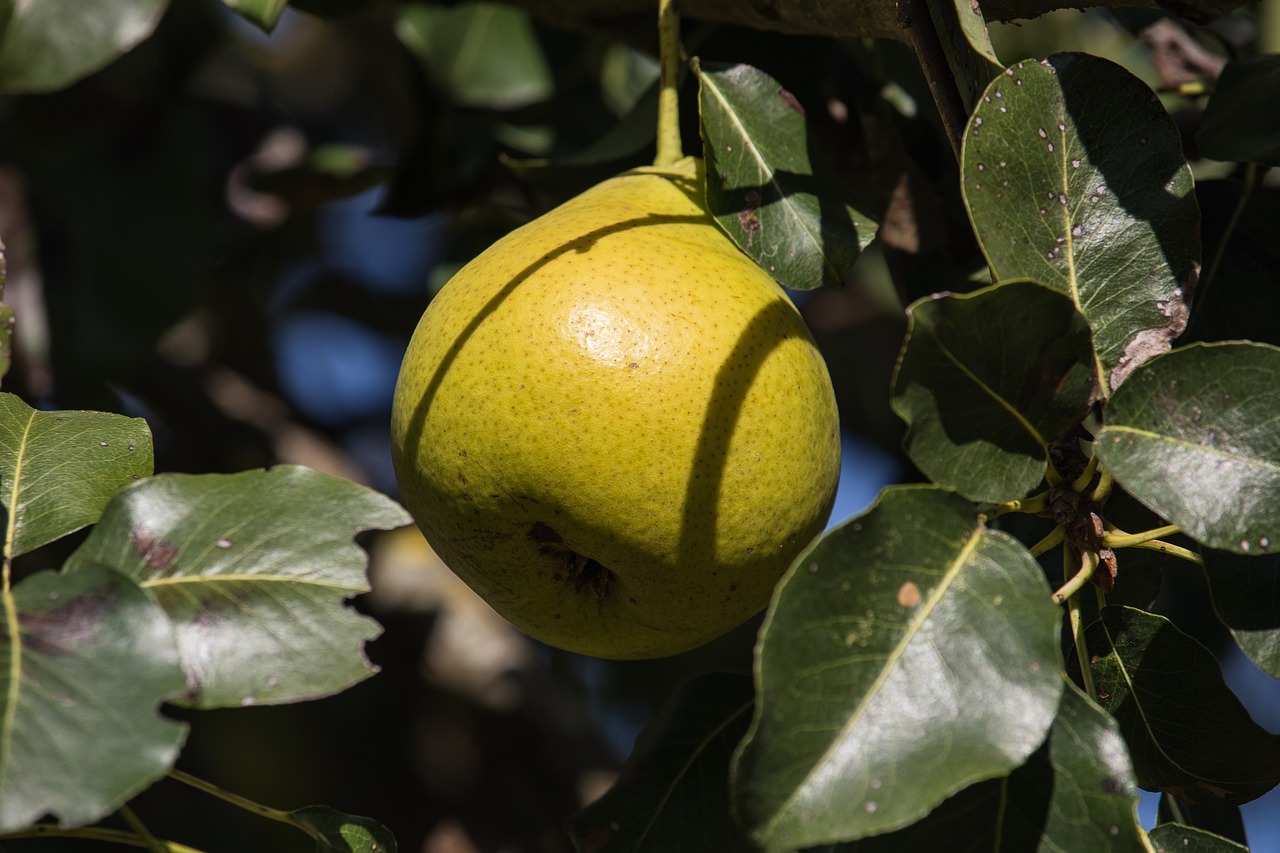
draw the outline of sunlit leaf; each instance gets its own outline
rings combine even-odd
[[[816,148],[805,120],[804,107],[772,77],[749,65],[728,66],[704,63],[697,68],[700,84],[699,105],[706,163],[708,205],[723,228],[748,255],[786,287],[803,290],[845,282],[860,252],[876,234],[876,223],[847,203],[838,178]]]
[[[15,586],[0,618],[0,832],[20,830],[48,813],[66,827],[97,821],[164,774],[174,762],[187,728],[156,713],[160,702],[183,690],[184,680],[171,627],[164,613],[144,591],[122,575],[104,568],[70,574],[38,573]]]
[[[973,500],[997,502],[1023,497],[1044,478],[1049,445],[1082,419],[1093,399],[1095,384],[1088,365],[1093,353],[1088,325],[1069,298],[1036,282],[1006,282],[970,294],[921,299],[908,308],[909,329],[893,382],[893,407],[909,425],[904,445],[915,464],[935,483],[953,487]]]
[[[290,813],[293,818],[309,829],[317,841],[316,853],[396,853],[397,845],[393,834],[385,827],[371,819],[344,814],[326,806],[308,806]]]
[[[1273,105],[1280,101],[1280,55],[1269,54],[1232,60],[1225,65],[1215,85],[1196,138],[1202,153],[1207,157],[1220,160],[1253,162],[1273,166],[1280,165],[1280,111],[1263,105]]]
[[[108,413],[79,411],[37,411],[12,394],[0,394],[0,499],[8,513],[10,556],[18,556],[96,521],[112,495],[125,486],[152,473],[153,460],[150,430],[145,421]]]
[[[91,4],[75,0],[40,0],[36,2],[17,2],[9,0],[7,14],[0,16],[0,92],[41,92],[62,88],[105,66],[149,36],[155,28],[168,5],[168,0],[95,0]]]
[[[713,850],[723,853],[752,850],[730,816],[728,781],[730,757],[750,723],[754,689],[749,676],[713,672],[685,683],[659,715],[642,733],[617,782],[603,797],[569,820],[568,831],[579,853],[702,853]]]
[[[1126,607],[1107,607],[1085,634],[1100,705],[1116,717],[1129,748],[1140,787],[1166,792],[1182,800],[1210,805],[1248,802],[1280,783],[1280,737],[1261,728],[1226,685],[1214,655],[1161,616]]]
[[[184,702],[202,708],[297,701],[334,693],[372,674],[361,645],[379,633],[377,624],[344,605],[345,599],[367,590],[365,553],[351,540],[361,530],[398,527],[410,521],[405,511],[386,497],[341,479],[292,465],[231,475],[160,475],[118,494],[93,532],[68,561],[68,570],[105,565],[124,573],[152,592],[175,624],[188,690]]]
[[[1280,554],[1250,557],[1214,550],[1204,552],[1205,574],[1210,587],[1214,608],[1221,620],[1230,630],[1240,648],[1253,663],[1274,678],[1280,678]]]
[[[1198,541],[1214,548],[1255,556],[1280,545],[1280,397],[1280,347],[1250,343],[1193,344],[1156,358],[1140,369],[1117,392],[1104,412],[1105,424],[1098,436],[1099,458],[1129,493]]]
[[[1217,835],[1194,828],[1175,824],[1164,824],[1153,829],[1148,836],[1157,853],[1249,853],[1249,849],[1244,846]]]
[[[982,11],[978,4],[967,0],[953,0],[925,4],[933,20],[948,64],[960,93],[966,112],[972,112],[988,83],[1004,69],[996,57]]]
[[[886,490],[872,509],[834,529],[798,558],[778,591],[762,630],[757,663],[758,703],[750,732],[735,759],[734,796],[743,822],[756,842],[771,852],[865,837],[912,824],[952,795],[976,781],[1007,775],[1042,744],[1064,689],[1057,641],[1060,617],[1038,564],[1013,537],[978,525],[975,508],[955,494],[936,488],[897,487]]]
[[[471,2],[450,7],[414,1],[398,8],[395,33],[423,65],[437,85],[456,103],[467,106],[510,109],[546,100],[554,92],[554,80],[531,21],[525,12],[500,4]]]
[[[1198,217],[1191,174],[1183,156],[1179,132],[1152,90],[1117,64],[1085,54],[1059,54],[1041,62],[1018,62],[992,82],[969,121],[963,144],[962,189],[978,239],[997,279],[1024,277],[1040,281],[1071,297],[1092,326],[1101,390],[1105,397],[1138,365],[1166,350],[1186,325],[1188,292],[1194,287],[1199,267]]]
[[[224,4],[239,15],[268,33],[274,29],[284,11],[289,4],[287,0],[223,0]]]

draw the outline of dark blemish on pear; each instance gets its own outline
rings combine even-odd
[[[529,538],[535,543],[540,554],[561,560],[565,574],[558,571],[553,574],[553,580],[566,580],[565,575],[576,593],[589,595],[602,604],[613,594],[617,581],[616,575],[597,561],[574,551],[565,544],[563,538],[551,527],[541,522],[534,522],[529,531]]]

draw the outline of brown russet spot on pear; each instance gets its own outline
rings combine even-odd
[[[636,169],[604,182],[504,237],[458,272],[429,305],[409,345],[398,382],[392,423],[393,459],[405,502],[442,560],[505,618],[538,640],[572,651],[610,658],[656,657],[687,651],[725,633],[761,610],[792,560],[822,529],[833,503],[840,456],[836,406],[826,367],[797,311],[781,288],[729,240],[704,208],[701,161],[688,157],[671,167]]]

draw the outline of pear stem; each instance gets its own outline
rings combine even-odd
[[[660,67],[655,166],[663,167],[672,165],[684,157],[680,133],[677,88],[681,55],[679,17],[674,7],[674,0],[659,0],[658,30],[659,34],[659,57]]]

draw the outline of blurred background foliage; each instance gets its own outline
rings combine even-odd
[[[35,94],[0,95],[0,234],[8,250],[8,302],[19,319],[8,389],[41,407],[99,409],[146,417],[155,435],[158,471],[229,472],[286,462],[306,464],[394,494],[386,427],[399,358],[423,307],[453,271],[505,232],[592,184],[652,157],[656,34],[649,29],[568,29],[502,5],[340,0],[294,2],[268,36],[216,0],[135,4],[156,30],[111,64],[84,55],[86,77],[62,89],[0,44],[0,79]],[[581,658],[535,645],[506,626],[438,564],[415,531],[371,537],[375,592],[359,603],[388,629],[368,651],[383,672],[339,696],[296,706],[174,713],[195,723],[179,767],[262,802],[289,808],[315,802],[374,818],[395,832],[403,851],[567,851],[562,821],[610,785],[637,732],[686,676],[710,670],[750,671],[755,622],[704,648],[666,661],[614,663]],[[845,464],[835,521],[865,508],[882,485],[916,477],[898,447],[903,427],[888,407],[889,380],[904,330],[901,306],[922,294],[977,287],[985,268],[958,198],[956,165],[913,55],[898,42],[779,35],[686,21],[685,46],[705,60],[750,63],[768,72],[794,93],[844,181],[883,220],[880,235],[846,285],[796,296],[832,368],[846,433]],[[1153,12],[1058,12],[1021,24],[992,25],[992,38],[1003,63],[1078,48],[1119,61],[1159,90],[1187,134],[1212,246],[1216,207],[1231,210],[1230,165],[1201,159],[1194,141],[1205,99],[1183,83],[1214,79],[1224,59],[1280,49],[1272,7],[1247,6],[1207,28],[1184,27]],[[155,834],[223,850],[304,850],[307,841],[174,785],[160,784],[139,799],[135,810]],[[694,91],[686,86],[684,139],[691,152],[698,138]],[[1274,241],[1257,240],[1258,266],[1276,272]],[[58,555],[37,552],[22,559],[19,572],[53,564]],[[1257,708],[1267,698],[1241,680],[1233,685]],[[117,2],[75,15],[114,15]]]

